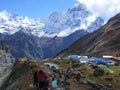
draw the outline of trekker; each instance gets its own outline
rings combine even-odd
[[[35,71],[33,74],[34,84],[33,82],[35,90],[38,88],[38,78],[37,77],[38,71]]]
[[[60,88],[61,83],[59,78],[57,81],[58,88],[59,86]]]
[[[53,86],[52,85],[52,80],[50,80],[49,85],[49,90],[52,90]]]
[[[52,79],[52,85],[53,89],[59,87],[57,85],[57,81],[53,78]]]
[[[46,74],[41,70],[40,70],[37,76],[38,78],[39,86],[39,90],[47,90],[42,88],[46,87],[45,86],[45,80]]]
[[[48,90],[49,84],[49,82],[46,75],[45,77],[45,81],[44,79],[43,84],[44,88],[41,90]]]

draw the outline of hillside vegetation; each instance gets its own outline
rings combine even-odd
[[[104,26],[97,30],[92,33],[89,34],[85,36],[78,40],[70,46],[62,51],[62,52],[57,55],[58,56],[65,56],[71,54],[86,55],[91,56],[95,56],[102,57],[103,55],[107,55],[120,56],[120,13],[118,14],[109,20]]]

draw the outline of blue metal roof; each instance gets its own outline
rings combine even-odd
[[[110,62],[108,60],[100,58],[92,57],[89,59],[93,59],[91,60],[96,61],[103,64],[108,64]]]

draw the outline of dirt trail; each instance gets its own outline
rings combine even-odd
[[[79,84],[73,81],[72,77],[71,79],[67,80],[69,81],[71,85],[70,84],[70,89],[68,90],[93,90],[91,87]],[[44,65],[40,65],[40,68],[49,75],[54,76],[52,69],[51,69],[48,67]],[[56,74],[58,74],[57,72]]]

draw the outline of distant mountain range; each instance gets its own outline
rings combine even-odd
[[[31,59],[35,59],[37,60],[54,56],[55,55],[59,52],[61,51],[77,40],[85,35],[94,31],[99,28],[104,24],[104,20],[100,17],[96,17],[96,16],[91,13],[93,12],[88,11],[85,5],[81,4],[79,4],[75,6],[74,7],[63,12],[56,12],[52,13],[49,17],[40,19],[31,19],[27,17],[23,17],[16,14],[11,14],[6,11],[1,12],[0,15],[0,33],[2,33],[1,37],[3,38],[9,47],[10,51],[12,54],[14,56],[18,58],[23,57],[27,57]]]
[[[87,35],[81,38],[67,48],[62,51],[62,52],[57,55],[60,56],[64,56],[72,54],[85,55],[91,56],[95,56],[102,57],[103,55],[107,55],[120,56],[120,13],[110,19],[106,24],[99,29],[95,31],[94,32]]]

